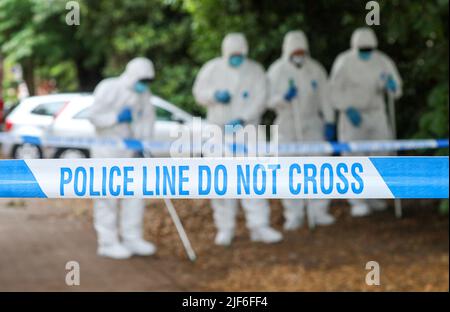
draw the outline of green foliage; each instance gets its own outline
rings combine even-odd
[[[437,85],[433,88],[428,96],[427,101],[427,110],[422,116],[420,120],[420,130],[419,135],[423,137],[445,137],[448,133],[449,122],[448,117],[449,110],[448,103],[449,85],[448,87],[448,82],[441,83]]]
[[[78,89],[78,82],[76,70],[74,63],[70,61],[60,62],[53,66],[43,66],[36,69],[36,76],[41,79],[48,80],[52,80],[58,83],[62,91],[67,92],[76,92]]]
[[[152,87],[153,91],[183,108],[197,114],[205,113],[195,103],[191,93],[192,83],[201,65],[208,60],[219,55],[222,38],[227,32],[240,31],[245,33],[250,43],[250,56],[260,62],[267,68],[280,54],[284,34],[291,29],[303,29],[309,37],[312,55],[329,70],[337,54],[347,49],[352,31],[365,23],[366,1],[354,0],[343,1],[315,0],[294,1],[250,0],[79,0],[81,8],[81,23],[78,27],[65,25],[65,0],[0,0],[0,40],[1,52],[11,60],[15,60],[26,66],[34,66],[35,75],[56,78],[60,89],[69,90],[76,88],[91,90],[102,77],[120,74],[129,59],[136,56],[147,56],[155,62],[158,77]],[[404,95],[397,105],[398,132],[400,138],[421,137],[448,137],[448,0],[413,1],[384,0],[379,1],[381,8],[381,26],[374,26],[380,43],[380,48],[395,60],[404,81]]]

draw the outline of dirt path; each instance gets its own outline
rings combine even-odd
[[[24,202],[17,206],[1,205],[0,212],[0,291],[36,290],[40,291],[81,290],[85,291],[108,290],[132,291],[137,290],[183,290],[164,269],[166,260],[162,260],[158,258],[135,258],[125,261],[116,261],[98,257],[95,253],[96,246],[94,233],[90,222],[81,216],[74,214],[71,208],[63,207],[64,203],[83,205],[82,201],[42,201],[35,200]],[[72,260],[79,261],[81,275],[80,286],[70,287],[65,284],[65,266],[67,262]]]
[[[448,216],[441,216],[436,211],[434,202],[405,202],[405,218],[396,221],[391,211],[382,212],[367,218],[353,219],[348,216],[348,210],[342,202],[335,203],[332,211],[339,218],[337,224],[311,232],[304,228],[294,233],[287,234],[284,243],[268,246],[250,243],[241,212],[239,219],[236,240],[231,248],[221,248],[213,245],[214,229],[207,200],[177,200],[175,204],[199,258],[197,262],[192,264],[187,261],[175,230],[161,200],[151,201],[146,213],[146,236],[159,246],[158,256],[149,258],[135,258],[124,261],[115,261],[97,257],[95,253],[95,234],[92,228],[91,211],[91,202],[87,200],[28,200],[22,201],[0,200],[0,290],[54,290],[58,291],[95,290],[278,290],[286,291],[343,290],[448,290],[449,274],[448,239]],[[81,286],[71,287],[65,285],[65,263],[71,260],[79,261],[81,270]],[[367,286],[364,281],[366,273],[365,264],[371,260],[379,262],[381,269],[381,287]],[[277,201],[273,201],[272,223],[279,229],[282,224],[281,208]]]

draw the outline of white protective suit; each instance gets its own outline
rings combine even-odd
[[[330,77],[330,88],[332,104],[339,113],[338,126],[338,137],[340,141],[363,140],[378,140],[393,139],[393,135],[387,112],[385,100],[386,95],[385,82],[381,76],[391,75],[397,86],[395,92],[389,93],[396,99],[402,96],[402,81],[394,62],[386,55],[377,49],[377,39],[372,29],[368,28],[359,28],[354,31],[351,40],[351,49],[340,54],[336,59],[333,65]],[[348,201],[352,204],[352,216],[362,216],[370,213],[370,208],[385,208],[385,201],[352,199]],[[350,107],[354,107],[361,115],[361,123],[359,127],[355,127],[346,115],[346,110]],[[362,60],[358,55],[358,48],[374,48],[369,60]]]
[[[302,31],[292,31],[285,34],[282,51],[282,57],[274,62],[267,71],[270,85],[270,98],[268,105],[276,111],[277,115],[275,122],[278,127],[278,135],[279,143],[299,141],[325,141],[324,132],[325,123],[334,124],[334,111],[327,98],[327,74],[322,65],[309,56],[309,47],[307,39]],[[301,226],[304,218],[305,203],[309,206],[309,211],[313,212],[315,223],[321,225],[327,225],[334,222],[334,218],[328,214],[329,200],[315,200],[281,199],[284,208],[285,224],[285,230],[293,230]],[[298,50],[304,50],[306,53],[303,65],[298,68],[291,60],[292,53]],[[297,89],[297,96],[290,101],[285,99],[285,94],[293,82]]]
[[[133,90],[134,86],[139,79],[154,79],[154,70],[153,63],[145,58],[135,58],[127,64],[125,72],[121,76],[104,80],[99,83],[94,92],[94,102],[89,112],[89,120],[95,125],[97,137],[148,140],[152,137],[155,117],[154,108],[150,101],[151,94],[149,90],[139,94]],[[99,249],[98,254],[115,258],[126,258],[133,254],[149,255],[155,252],[155,247],[142,239],[142,228],[144,208],[144,199],[98,199],[94,200],[94,225],[97,232]],[[121,150],[110,148],[101,147],[92,149],[92,158],[125,158],[135,156],[135,152],[127,150]],[[126,106],[132,109],[132,123],[118,123],[118,115]],[[127,249],[128,253],[123,247]]]
[[[229,57],[234,54],[241,54],[246,56],[248,52],[248,44],[243,34],[237,33],[231,33],[226,36],[222,43],[222,56],[209,61],[202,67],[195,81],[193,88],[194,97],[199,104],[207,108],[207,121],[223,128],[230,120],[241,119],[247,124],[256,124],[265,109],[265,102],[267,98],[267,80],[262,66],[252,60],[246,59],[237,69],[229,65]],[[240,201],[246,214],[247,226],[250,230],[252,240],[270,243],[280,241],[283,237],[269,226],[270,208],[267,200],[259,199],[244,199]],[[235,222],[238,206],[238,199],[212,199],[211,203],[214,213],[214,219],[218,232],[215,244],[224,245],[230,244],[234,234]],[[225,104],[217,102],[214,95],[217,90],[227,90],[231,95],[231,103]]]

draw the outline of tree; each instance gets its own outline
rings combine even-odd
[[[65,22],[65,0],[0,0],[0,46],[4,55],[21,63],[28,74],[27,80],[31,83],[33,75],[56,77],[61,89],[92,90],[102,77],[119,74],[128,60],[136,56],[147,56],[154,61],[158,74],[152,90],[183,108],[196,114],[202,114],[203,110],[196,105],[191,93],[192,83],[202,63],[220,54],[220,46],[223,36],[230,31],[240,31],[245,33],[250,42],[250,56],[263,64],[266,68],[280,55],[283,37],[286,32],[293,29],[303,29],[309,38],[312,55],[330,69],[336,55],[348,48],[351,34],[356,27],[365,25],[366,2],[357,0],[339,1],[322,0],[286,1],[256,0],[133,0],[79,0],[81,11],[81,25],[68,27]],[[380,2],[380,26],[373,26],[379,39],[381,49],[395,60],[404,81],[404,96],[397,104],[398,133],[400,138],[421,137],[448,137],[448,0],[414,1],[384,0]]]

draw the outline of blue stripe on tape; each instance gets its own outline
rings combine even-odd
[[[27,165],[24,160],[2,160],[0,163],[0,197],[7,198],[19,197],[22,198],[45,198],[47,197],[42,190],[30,169]]]
[[[395,198],[449,198],[449,157],[393,157],[389,158],[377,157],[369,157],[369,158],[378,171],[385,182],[393,194]]]
[[[437,142],[437,148],[448,148],[449,146],[449,140],[447,139],[440,139],[436,140]]]
[[[333,152],[338,153],[346,152],[350,152],[351,150],[350,145],[347,143],[333,142],[332,144],[333,148]]]
[[[248,150],[246,145],[245,144],[233,143],[231,144],[229,144],[228,147],[234,155],[235,154],[244,154],[244,155],[248,153]]]
[[[144,150],[143,145],[141,141],[133,139],[124,139],[124,144],[125,144],[127,149],[139,152]]]
[[[39,137],[35,136],[31,136],[23,135],[25,136],[21,136],[23,143],[26,143],[36,145],[41,145],[41,139]]]

